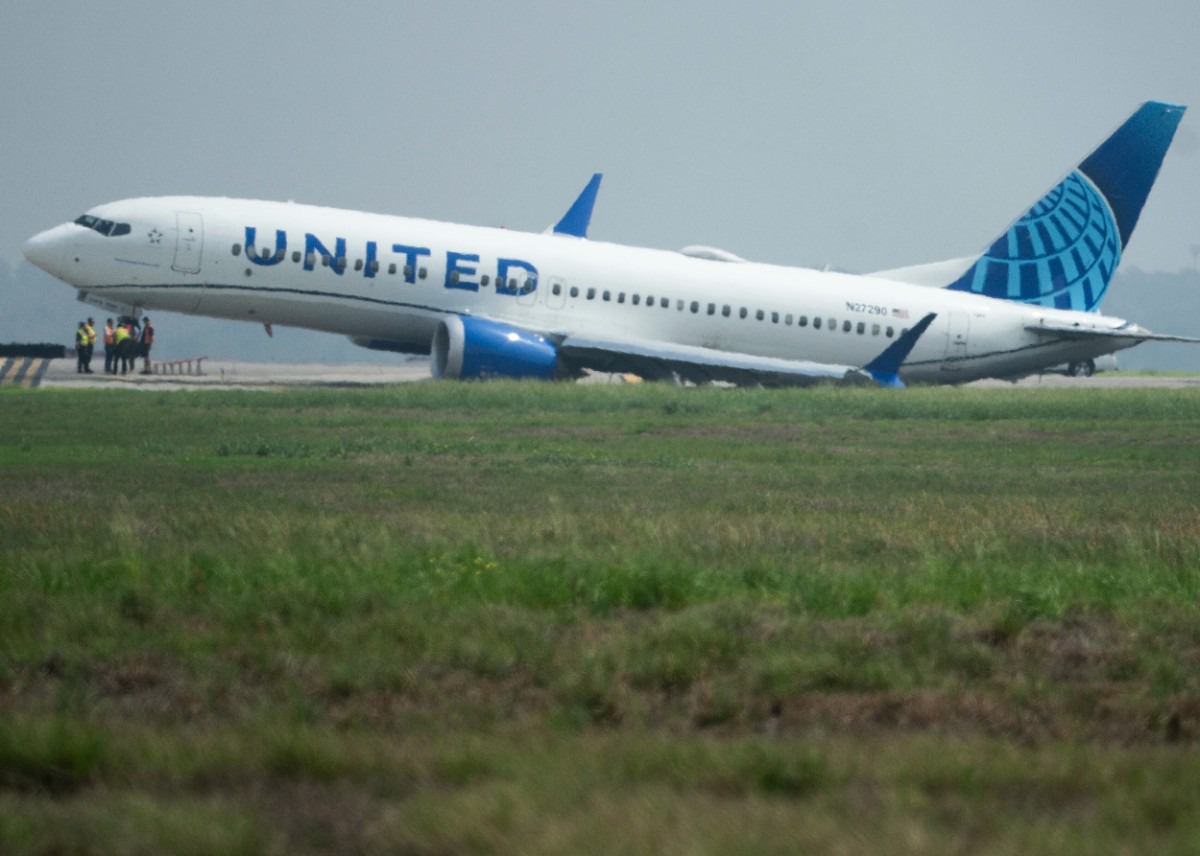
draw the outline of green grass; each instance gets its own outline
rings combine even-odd
[[[1190,390],[994,390],[960,389],[756,391],[555,385],[426,383],[385,389],[160,393],[0,389],[0,852],[440,852],[1195,852],[1200,826],[1200,396]]]

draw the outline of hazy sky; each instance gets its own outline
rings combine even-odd
[[[558,218],[595,170],[606,173],[590,232],[593,239],[665,248],[705,242],[756,260],[865,271],[970,254],[984,247],[1145,99],[1191,104],[1124,261],[1152,271],[1191,267],[1200,240],[1200,2],[1160,2],[828,2],[453,2],[68,2],[11,0],[0,27],[0,258],[16,265],[24,238],[106,201],[132,196],[186,193],[283,199],[540,231]]]

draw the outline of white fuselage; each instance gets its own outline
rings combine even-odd
[[[767,357],[861,366],[873,359],[903,330],[931,311],[938,317],[913,348],[900,373],[906,381],[956,383],[983,377],[1011,377],[1113,351],[1111,341],[1054,338],[1025,329],[1040,322],[1115,329],[1122,320],[840,273],[736,261],[721,261],[552,234],[537,234],[287,203],[205,197],[163,197],[125,200],[100,206],[87,213],[100,220],[129,225],[128,233],[107,235],[85,225],[65,224],[29,239],[25,252],[43,268],[91,296],[133,306],[346,334],[363,343],[374,339],[411,352],[427,352],[437,322],[448,315],[478,316],[523,328],[558,342],[569,336],[669,343]]]

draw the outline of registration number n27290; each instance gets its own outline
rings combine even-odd
[[[887,316],[889,313],[887,307],[877,305],[846,301],[846,307],[847,311],[864,314],[879,316]]]

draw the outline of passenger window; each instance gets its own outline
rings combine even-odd
[[[397,271],[397,266],[394,262],[389,264],[388,271],[388,275],[394,275]]]
[[[730,317],[731,313],[731,309],[730,305],[723,305],[722,309],[722,313],[723,317]]]
[[[370,269],[371,273],[378,273],[380,268],[380,264],[377,260],[373,260],[370,265]]]
[[[588,288],[586,294],[586,300],[594,300],[596,293],[596,288]]]
[[[864,322],[858,322],[856,327],[856,331],[858,335],[863,335],[865,332],[865,328],[866,326]]]
[[[485,274],[481,276],[480,283],[480,287],[485,287],[489,285],[490,280],[489,276]]]
[[[707,306],[707,314],[710,316],[715,315],[716,309],[716,305],[713,303],[709,303]]]
[[[655,298],[651,295],[652,296],[647,296],[646,301],[646,306],[653,307],[655,302]]]
[[[692,301],[690,305],[690,311],[694,314],[698,314],[700,305],[698,301]]]
[[[746,319],[748,315],[748,311],[746,307],[742,307],[739,311],[739,318]]]
[[[843,332],[847,333],[851,332],[852,326],[852,322],[848,320],[843,322]]]
[[[241,252],[241,245],[237,243],[232,245],[232,255],[235,257],[239,256]]]
[[[878,336],[880,333],[880,326],[877,324],[873,324],[872,329],[871,336]]]
[[[363,268],[363,259],[356,259],[355,266],[355,271],[361,271]]]
[[[892,327],[888,326],[885,332],[887,338],[892,338],[894,335],[894,331]]]
[[[264,247],[260,253],[261,257],[264,261],[271,258],[274,254],[273,251],[268,248]]]
[[[579,294],[579,291],[577,287],[571,287],[569,292],[570,298],[577,298]]]
[[[293,263],[299,263],[301,258],[301,253],[298,251],[294,251],[292,255],[292,259]]]
[[[345,270],[347,266],[347,259],[344,257],[339,257],[337,261],[339,271],[340,270]]]
[[[775,312],[771,312],[771,317],[772,323],[779,324],[779,313]]]
[[[822,319],[818,317],[813,319],[813,328],[819,330],[822,326]],[[803,324],[800,325],[803,326]]]
[[[833,332],[836,332],[837,326],[836,319],[829,318],[828,321],[828,329]]]
[[[659,299],[661,308],[669,308],[669,304],[670,302],[668,298],[663,297]]]
[[[631,303],[635,306],[639,305],[640,301],[640,295],[634,294],[631,298]]]
[[[278,262],[282,262],[285,258],[286,254],[285,250],[280,249],[275,252],[275,257]]]
[[[793,322],[793,317],[790,313],[785,315],[785,325],[790,326]]]
[[[427,270],[424,266],[418,269],[418,278],[422,280],[427,279]]]
[[[808,318],[804,315],[800,315],[797,321],[798,327],[806,327],[808,323]]]
[[[561,294],[561,283],[554,283],[551,290],[553,295],[557,296]]]
[[[611,302],[611,293],[609,290],[605,290],[602,295],[603,301],[607,302]]]
[[[322,257],[322,266],[329,267],[331,258],[330,256],[323,254]]]
[[[532,277],[527,277],[522,287],[522,294],[528,294],[533,292],[535,288],[535,281]]]
[[[765,314],[763,310],[760,309],[756,311],[756,320],[762,321],[765,317]]]
[[[452,271],[450,277],[451,283],[456,284],[460,281],[460,275],[458,271]]]
[[[685,306],[685,301],[678,298],[676,307],[678,311],[683,311]]]
[[[623,291],[618,294],[617,300],[618,304],[625,304],[626,295]]]

